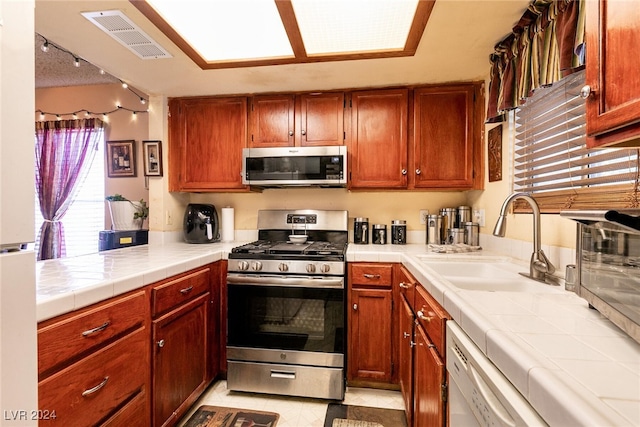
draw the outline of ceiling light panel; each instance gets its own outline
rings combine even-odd
[[[170,0],[146,0],[179,35],[208,62],[265,58],[280,58],[293,57],[293,51],[274,1],[270,0],[210,0],[204,1],[186,0],[182,1]]]
[[[304,0],[292,0],[293,7],[308,56],[331,53],[360,52],[392,50],[403,50],[418,4],[418,0]]]

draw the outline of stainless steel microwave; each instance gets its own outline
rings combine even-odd
[[[315,147],[285,147],[263,148],[243,148],[243,159],[242,178],[243,184],[261,187],[321,186],[326,187],[345,187],[347,182],[347,151],[346,146],[319,146]]]
[[[562,211],[561,216],[578,221],[577,231],[576,258],[578,280],[576,292],[594,308],[640,344],[640,210],[603,211]]]

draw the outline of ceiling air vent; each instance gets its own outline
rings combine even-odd
[[[111,11],[85,12],[82,15],[121,44],[126,47],[142,59],[152,59],[169,58],[173,56],[150,37],[119,10],[113,10]]]

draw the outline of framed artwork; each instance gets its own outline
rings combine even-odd
[[[502,180],[502,124],[501,124],[488,131],[488,156],[489,182],[499,181]]]
[[[136,173],[135,140],[123,140],[121,141],[107,141],[106,146],[107,174],[109,178],[126,177],[137,177]]]
[[[161,141],[143,141],[144,172],[144,176],[163,176],[162,160],[162,156]]]

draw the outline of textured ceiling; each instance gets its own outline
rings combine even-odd
[[[182,96],[308,91],[451,82],[455,81],[484,80],[488,78],[490,67],[489,57],[496,43],[508,34],[526,9],[531,0],[437,0],[415,56],[409,57],[268,66],[213,70],[202,70],[163,33],[156,27],[128,0],[35,0],[35,31],[147,94],[171,97]],[[83,12],[120,10],[149,36],[171,53],[172,57],[154,60],[142,60],[81,16]],[[40,66],[37,59],[37,85],[53,85],[54,75],[60,80],[54,85],[80,84],[80,77],[71,78],[71,73],[85,71],[73,69],[73,58],[65,58],[62,62],[70,65],[68,74],[54,71],[49,64]],[[85,82],[95,82],[95,73],[85,75]],[[243,35],[241,28],[232,37]],[[38,55],[41,42],[36,44]]]
[[[45,40],[42,36],[35,34],[35,88],[41,88],[75,86],[118,83],[120,80],[107,73],[101,74],[99,69],[88,62],[84,60],[80,59],[80,67],[74,66],[74,58],[73,54],[61,48],[56,48],[52,42],[49,42],[49,52],[43,52],[41,48]]]

